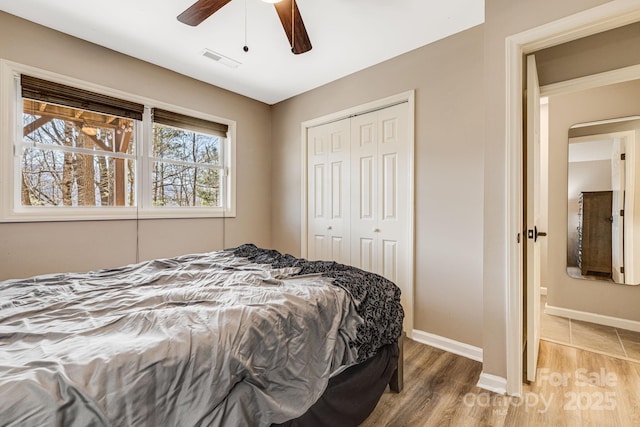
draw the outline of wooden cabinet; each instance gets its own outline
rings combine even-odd
[[[578,260],[582,275],[596,275],[610,277],[612,273],[612,191],[598,191],[596,192],[583,192],[580,197],[579,220],[579,247]]]

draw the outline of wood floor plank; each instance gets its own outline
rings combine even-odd
[[[612,399],[617,407],[617,412],[620,417],[620,424],[623,426],[640,426],[640,363],[632,363],[611,357],[604,359],[604,366],[607,372],[616,374],[615,380],[618,384],[614,387],[606,387],[604,392],[608,391],[613,394]]]
[[[565,426],[569,427],[602,426],[640,427],[640,364],[549,342],[541,341],[537,381],[523,386],[523,397],[517,398],[500,395],[475,387],[483,367],[481,363],[405,339],[405,389],[400,393],[385,392],[374,411],[361,426],[368,427],[391,426],[395,427],[488,426]]]

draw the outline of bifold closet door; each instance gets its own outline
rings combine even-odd
[[[311,260],[331,260],[346,264],[350,264],[349,198],[350,194],[350,118],[308,129],[307,147],[308,159],[307,169],[308,175],[308,188],[307,192],[308,206],[308,249],[307,257]]]
[[[409,200],[410,158],[407,123],[407,104],[405,103],[354,117],[351,122],[351,263],[362,269],[380,274],[399,285],[403,289],[411,281],[403,267],[409,255],[408,248],[410,224]]]

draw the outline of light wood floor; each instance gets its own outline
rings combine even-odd
[[[537,383],[525,385],[522,399],[505,397],[475,387],[482,369],[481,363],[405,339],[405,355],[404,390],[399,394],[385,392],[373,413],[362,425],[367,427],[392,426],[492,426],[577,426],[616,426],[625,427],[640,426],[640,364],[553,343],[541,340],[538,377]]]

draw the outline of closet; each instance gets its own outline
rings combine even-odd
[[[413,141],[409,136],[408,103],[402,103],[307,129],[307,258],[312,259],[333,260],[380,274],[397,284],[403,291],[412,285],[411,260],[413,256],[411,235],[413,206],[410,192],[412,188],[411,145]]]

